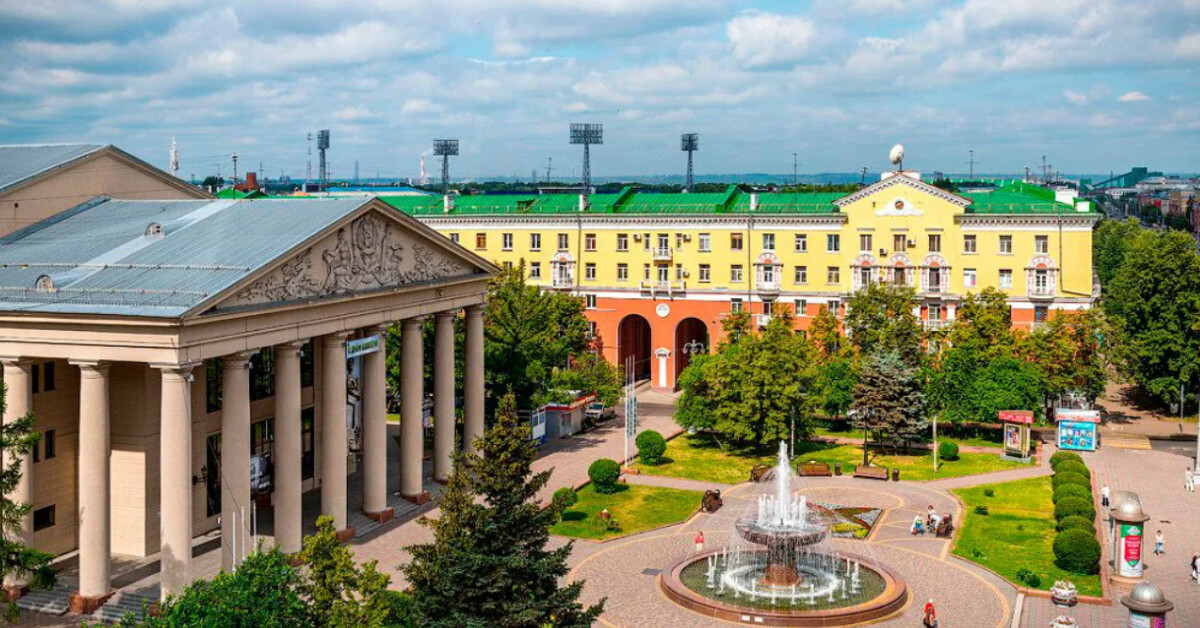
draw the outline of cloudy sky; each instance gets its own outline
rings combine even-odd
[[[580,159],[567,143],[568,122],[603,122],[606,143],[592,152],[596,175],[675,173],[684,167],[677,138],[681,132],[701,133],[698,173],[790,172],[794,151],[804,172],[880,171],[892,143],[903,142],[912,168],[965,173],[971,148],[982,172],[1018,172],[1045,156],[1062,172],[1119,172],[1132,164],[1188,173],[1200,169],[1200,0],[814,0],[810,2],[705,0],[302,0],[243,2],[216,0],[0,0],[0,143],[111,142],[164,167],[172,135],[178,137],[184,177],[229,171],[229,153],[239,152],[243,171],[262,162],[268,174],[304,175],[306,131],[331,128],[333,175],[350,176],[357,159],[363,176],[415,176],[419,157],[435,137],[460,138],[463,152],[452,168],[459,176],[528,175],[553,156],[556,174],[569,174]]]

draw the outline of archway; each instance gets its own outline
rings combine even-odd
[[[618,364],[624,368],[632,358],[632,365],[629,369],[636,381],[650,379],[651,375],[652,350],[651,329],[650,323],[642,316],[635,314],[631,314],[622,319],[618,327]]]
[[[677,388],[679,376],[690,362],[691,356],[697,353],[708,353],[710,349],[710,343],[707,325],[698,318],[691,317],[681,320],[675,329],[675,380]]]

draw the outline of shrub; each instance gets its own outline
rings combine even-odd
[[[1102,548],[1092,532],[1078,529],[1067,529],[1057,535],[1053,543],[1053,548],[1056,565],[1065,570],[1079,574],[1098,574]]]
[[[574,506],[578,501],[578,496],[575,490],[570,487],[562,487],[554,492],[552,498],[552,503],[560,512]]]
[[[1016,576],[1019,581],[1034,589],[1040,588],[1041,581],[1039,576],[1026,568],[1021,568],[1016,572]]]
[[[1061,532],[1068,529],[1078,529],[1087,531],[1090,533],[1094,531],[1094,522],[1085,517],[1077,515],[1068,515],[1059,520],[1056,526],[1056,531]]]
[[[1094,522],[1096,515],[1092,503],[1079,498],[1070,497],[1060,500],[1054,507],[1055,520],[1060,521],[1066,517],[1073,516],[1079,516]]]
[[[983,493],[985,497],[994,497],[995,495],[995,491],[990,488],[986,488],[988,489],[984,489]]]
[[[616,492],[617,488],[617,481],[620,475],[620,465],[615,461],[604,457],[593,462],[588,469],[588,475],[594,486],[597,493],[606,494],[610,494]]]
[[[1062,484],[1055,489],[1053,493],[1053,502],[1058,503],[1061,499],[1071,497],[1088,500],[1091,500],[1092,496],[1091,491],[1086,487],[1081,486],[1077,484]]]
[[[1083,462],[1066,461],[1059,464],[1054,470],[1056,474],[1063,473],[1076,473],[1086,478],[1090,479],[1091,476],[1090,471]]]
[[[666,443],[664,438],[659,432],[652,430],[647,430],[637,435],[635,442],[641,463],[651,466],[656,466],[661,464],[663,455],[666,449]]]
[[[958,460],[959,454],[959,448],[957,444],[952,442],[944,441],[939,444],[938,452],[940,459],[950,461]]]
[[[1060,486],[1068,484],[1074,484],[1082,487],[1090,491],[1090,482],[1088,478],[1076,473],[1058,473],[1053,476],[1052,483],[1053,488],[1057,490]]]
[[[1057,466],[1063,462],[1068,461],[1083,462],[1082,458],[1078,453],[1070,451],[1059,451],[1051,456],[1050,463],[1052,468],[1057,468]]]
[[[981,504],[975,506],[974,510],[975,514],[984,515],[989,515],[989,510],[987,506]]]

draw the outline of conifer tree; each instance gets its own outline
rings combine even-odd
[[[579,601],[583,582],[560,586],[559,581],[568,571],[566,562],[573,545],[547,551],[548,529],[560,516],[557,505],[542,510],[535,497],[549,479],[550,471],[531,474],[531,465],[536,455],[527,426],[518,421],[513,396],[501,398],[495,423],[478,442],[479,456],[458,451],[446,491],[440,501],[441,514],[437,520],[421,520],[433,529],[434,541],[409,547],[413,560],[401,568],[411,585],[413,609],[424,627],[499,627],[503,628],[590,627],[602,611],[604,601],[585,609]]]
[[[866,441],[869,433],[874,432],[881,442],[887,439],[906,444],[923,435],[928,424],[924,412],[925,400],[919,368],[907,365],[896,352],[884,352],[870,355],[864,363],[859,381],[854,391],[855,411],[855,427],[864,430],[864,464],[868,464]]]
[[[32,505],[15,501],[10,497],[22,480],[22,460],[31,455],[40,440],[40,434],[33,432],[34,416],[30,413],[17,420],[0,425],[0,456],[3,460],[0,470],[0,579],[27,582],[30,588],[41,589],[52,587],[55,579],[53,570],[48,566],[53,556],[24,545],[22,534],[22,520],[31,513]],[[20,616],[15,600],[9,600],[5,613],[7,619],[12,623]],[[0,394],[0,414],[6,402]]]

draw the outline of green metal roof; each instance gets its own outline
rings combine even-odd
[[[1073,214],[1096,213],[1094,208],[1086,212],[1079,212],[1073,204],[1055,201],[1055,191],[1023,182],[1019,182],[987,192],[971,193],[962,194],[973,203],[968,207],[967,212],[973,214],[1006,215]]]
[[[758,213],[788,214],[834,214],[839,212],[838,208],[832,202],[847,195],[843,193],[759,193],[758,198]],[[739,194],[734,205],[733,212],[738,213],[750,212],[750,194]]]

